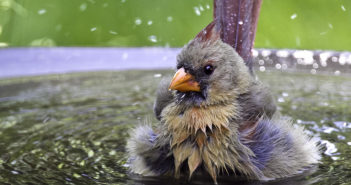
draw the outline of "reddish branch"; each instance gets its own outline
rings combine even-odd
[[[251,49],[253,48],[255,36],[259,14],[262,0],[214,0],[214,17],[218,24],[221,25],[222,30],[221,35],[221,39],[225,42],[231,45],[247,63],[250,68],[252,66]]]

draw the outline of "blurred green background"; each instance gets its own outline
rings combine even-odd
[[[179,0],[175,1],[157,0],[0,0],[0,46],[5,47],[50,46],[105,46],[128,47],[154,46],[167,47],[181,47],[191,39],[212,20],[212,0]],[[256,39],[255,48],[286,48],[311,49],[351,50],[351,0],[263,0]]]

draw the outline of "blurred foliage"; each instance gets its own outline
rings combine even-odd
[[[191,39],[212,20],[212,8],[213,0],[184,0],[178,1],[150,0],[77,0],[73,1],[67,0],[0,0],[0,46],[73,46],[110,46],[125,47],[160,46],[181,47]],[[256,47],[275,48],[322,49],[345,50],[351,50],[351,40],[349,36],[349,30],[351,30],[351,0],[284,0],[263,0],[256,41]]]
[[[261,11],[256,41],[256,47],[275,48],[289,48],[312,49],[351,50],[351,40],[350,36],[351,24],[351,0],[283,0],[263,0],[263,5]]]

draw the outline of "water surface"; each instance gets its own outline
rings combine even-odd
[[[0,183],[5,184],[94,184],[98,183],[119,184],[187,184],[187,180],[170,180],[166,178],[144,178],[129,174],[125,164],[125,143],[128,136],[128,130],[138,124],[146,122],[153,124],[157,122],[153,115],[152,108],[156,88],[162,77],[173,74],[173,71],[120,71],[108,72],[96,72],[0,79]],[[259,182],[250,182],[246,184],[347,184],[351,181],[351,85],[350,76],[339,76],[315,75],[300,73],[286,73],[268,71],[258,74],[259,78],[270,86],[278,104],[279,109],[284,116],[291,118],[297,123],[306,127],[309,134],[319,137],[326,147],[321,163],[312,174],[263,183]],[[211,179],[194,178],[192,184],[212,184]],[[234,182],[229,178],[219,179],[220,184],[231,184]]]

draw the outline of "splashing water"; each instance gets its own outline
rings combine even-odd
[[[145,120],[150,123],[156,123],[152,110],[155,92],[159,82],[163,76],[172,76],[173,71],[119,71],[115,72],[97,72],[17,78],[0,79],[0,178],[2,182],[10,184],[30,183],[35,184],[92,184],[96,183],[145,184],[169,184],[170,178],[156,177],[135,177],[128,174],[124,148],[129,129]],[[294,177],[290,179],[278,180],[261,184],[279,184],[289,182],[293,184],[304,182],[306,184],[346,184],[351,181],[349,171],[345,170],[351,168],[350,156],[351,134],[350,106],[351,102],[351,83],[348,77],[342,76],[312,75],[304,73],[286,73],[267,71],[258,73],[258,77],[265,83],[270,86],[272,92],[278,100],[278,108],[284,116],[296,120],[296,124],[304,126],[309,134],[319,137],[325,148],[322,161],[317,170],[306,178]],[[212,184],[211,180],[199,179],[194,178],[192,184]],[[218,180],[222,184],[233,184],[231,180]],[[180,184],[183,182],[171,179],[172,184]],[[128,58],[128,52],[120,58]]]

